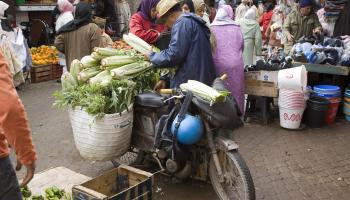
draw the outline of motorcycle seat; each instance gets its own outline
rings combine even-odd
[[[145,93],[138,94],[135,98],[135,105],[158,108],[163,106],[164,104],[164,97],[161,96],[161,95],[151,92],[143,92]]]

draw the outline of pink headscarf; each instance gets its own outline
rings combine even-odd
[[[74,10],[74,8],[72,4],[67,0],[58,0],[57,2],[58,8],[61,13],[69,12],[73,12]]]
[[[211,25],[213,26],[228,25],[237,25],[237,23],[235,23],[233,19],[234,15],[232,7],[228,5],[222,5],[219,9],[213,22]]]

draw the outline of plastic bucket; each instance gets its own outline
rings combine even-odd
[[[299,66],[301,67],[297,67],[281,70],[278,73],[278,87],[281,89],[286,89],[301,90],[305,91],[306,90],[307,82],[307,72],[305,66]]]
[[[345,117],[348,122],[350,122],[350,115],[346,115]]]
[[[291,129],[298,129],[300,126],[302,118],[305,108],[293,109],[286,108],[282,107],[279,108],[280,112],[280,126],[284,128]]]
[[[339,98],[333,98],[329,99],[329,105],[325,119],[326,124],[329,125],[333,123],[334,123],[338,110],[339,106],[339,104],[341,101],[341,99]]]
[[[315,86],[313,91],[315,95],[322,97],[330,98],[339,97],[341,96],[341,88],[337,86],[331,85],[317,85]]]
[[[323,126],[325,122],[325,120],[328,110],[329,104],[329,100],[328,100],[324,98],[316,97],[312,97],[307,101],[306,118],[306,124],[311,127],[314,128],[318,128]]]
[[[350,115],[350,108],[348,108],[344,106],[343,109],[343,113],[346,115]]]
[[[294,90],[280,89],[279,96],[279,103],[278,101],[279,106],[288,109],[304,109],[306,105],[305,100],[305,96],[304,92],[296,90]]]

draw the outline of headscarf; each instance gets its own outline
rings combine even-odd
[[[59,0],[57,1],[58,9],[59,10],[61,14],[67,12],[73,12],[74,8],[74,6],[67,0]]]
[[[0,19],[6,19],[5,15],[5,11],[9,8],[9,5],[2,1],[0,1]]]
[[[311,0],[300,0],[299,3],[299,5],[301,8],[309,6],[313,6],[313,1]]]
[[[79,29],[79,28],[92,22],[92,10],[90,4],[83,2],[79,2],[76,7],[74,20],[68,23],[58,30],[58,34],[69,32]]]
[[[0,1],[0,14],[1,26],[2,30],[9,32],[14,30],[12,29],[14,28],[12,28],[10,23],[6,17],[5,15],[5,11],[9,8],[9,5],[2,1]]]
[[[160,0],[142,0],[142,1],[139,6],[138,10],[137,10],[140,15],[145,19],[151,21],[155,21],[155,19],[152,19],[151,16],[151,12],[152,8],[156,8],[156,7]]]
[[[203,4],[204,6],[205,4],[204,0],[193,0],[194,7],[196,14],[197,12]]]
[[[184,0],[182,5],[186,4],[188,7],[191,13],[195,13],[195,8],[194,4],[192,0]]]
[[[248,9],[249,10],[245,13],[244,17],[245,19],[256,20],[256,13],[254,9],[252,8]]]
[[[211,26],[229,25],[238,25],[234,22],[233,17],[233,11],[231,7],[232,6],[226,5],[222,5],[218,10],[218,11],[214,20]]]

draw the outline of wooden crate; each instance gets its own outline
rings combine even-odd
[[[63,71],[63,67],[58,64],[53,64],[52,67],[52,80],[60,79],[62,75]]]
[[[118,200],[152,200],[152,195],[153,175],[150,173],[128,166],[123,165],[110,171],[96,178],[84,183],[80,185],[74,186],[72,189],[73,199],[78,200],[111,200],[109,199]]]
[[[52,80],[52,65],[50,64],[48,65],[34,65],[31,70],[31,82],[33,83],[37,83]]]

